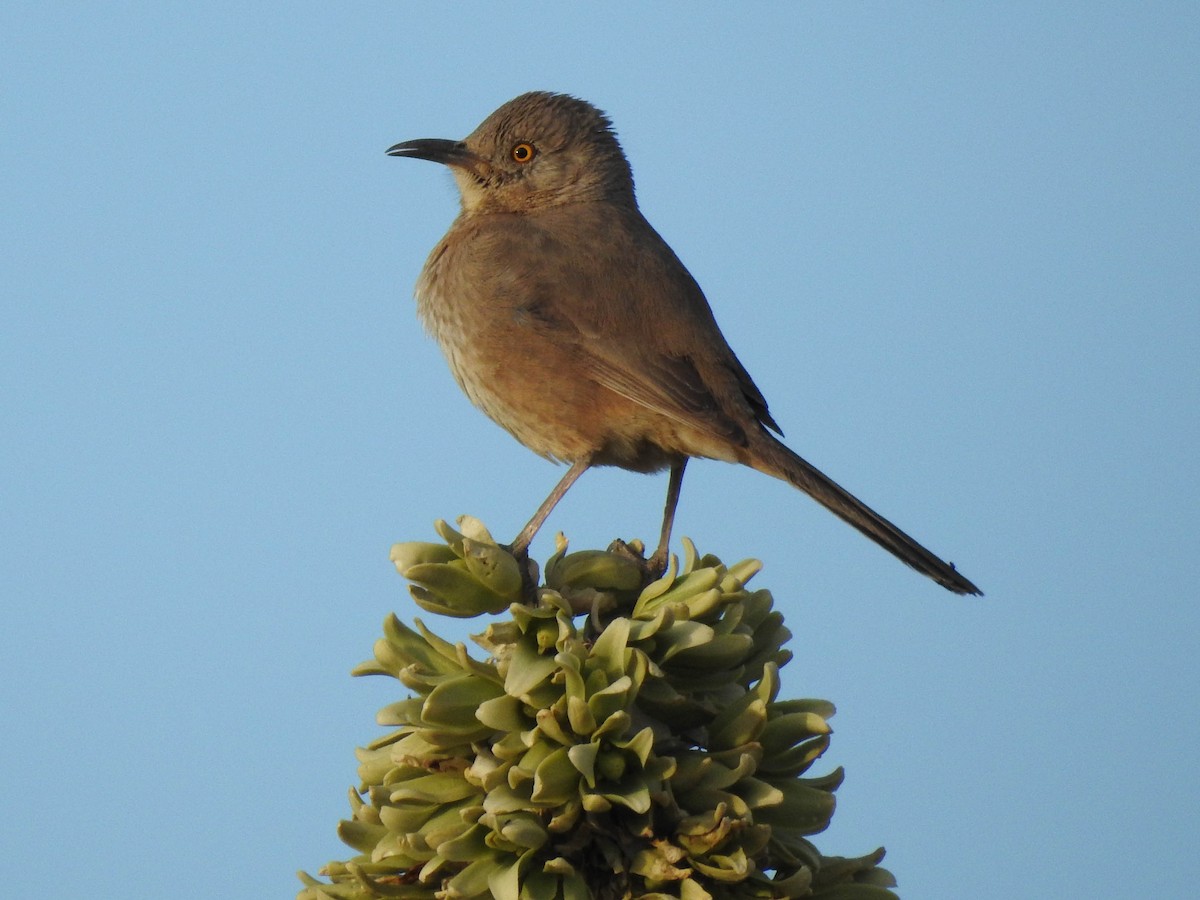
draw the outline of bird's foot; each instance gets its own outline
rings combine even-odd
[[[528,555],[528,542],[521,542],[519,538],[510,545],[500,544],[501,548],[511,554],[517,561],[521,572],[522,580],[521,590],[522,600],[526,605],[536,605],[538,598],[538,586],[540,578],[539,564]]]
[[[647,584],[657,580],[663,576],[667,569],[669,557],[669,551],[657,551],[648,559],[644,562],[644,568],[647,578]]]
[[[669,553],[665,548],[661,548],[647,559],[644,554],[644,546],[639,539],[628,543],[620,539],[616,539],[607,547],[608,552],[624,556],[635,561],[641,569],[643,574],[643,587],[659,579],[666,571]]]

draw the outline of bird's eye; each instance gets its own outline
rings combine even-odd
[[[534,146],[527,142],[521,142],[514,146],[511,152],[512,159],[517,162],[523,164],[530,162],[536,156],[536,150]]]

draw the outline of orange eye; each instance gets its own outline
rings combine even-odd
[[[536,150],[534,146],[527,142],[521,142],[513,147],[511,154],[513,160],[522,164],[530,162],[536,156]]]

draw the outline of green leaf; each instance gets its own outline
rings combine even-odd
[[[542,682],[551,677],[558,667],[553,657],[538,654],[528,640],[521,640],[515,645],[512,656],[509,662],[504,685],[505,692],[517,698],[523,698]]]
[[[555,805],[564,803],[579,795],[580,772],[570,760],[567,748],[561,747],[545,758],[537,767],[531,799],[539,805]]]
[[[481,701],[475,715],[479,722],[498,731],[507,732],[525,730],[531,727],[532,723],[524,711],[524,705],[517,697],[507,694]]]
[[[596,780],[595,771],[595,764],[599,751],[599,744],[595,743],[577,744],[567,749],[568,757],[573,765],[584,778],[589,787],[595,787]]]
[[[435,687],[425,700],[422,709],[423,720],[430,725],[456,727],[473,727],[481,724],[476,715],[479,706],[484,702],[503,696],[501,688],[492,682],[469,675],[443,682]]]

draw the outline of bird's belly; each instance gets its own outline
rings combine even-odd
[[[666,467],[681,454],[667,449],[675,442],[656,440],[669,426],[659,414],[649,411],[574,371],[569,352],[545,344],[531,347],[492,339],[459,340],[460,331],[453,328],[441,333],[434,329],[455,378],[472,403],[529,449],[549,459],[571,462],[589,458],[597,465],[612,465],[639,471],[656,471]]]

